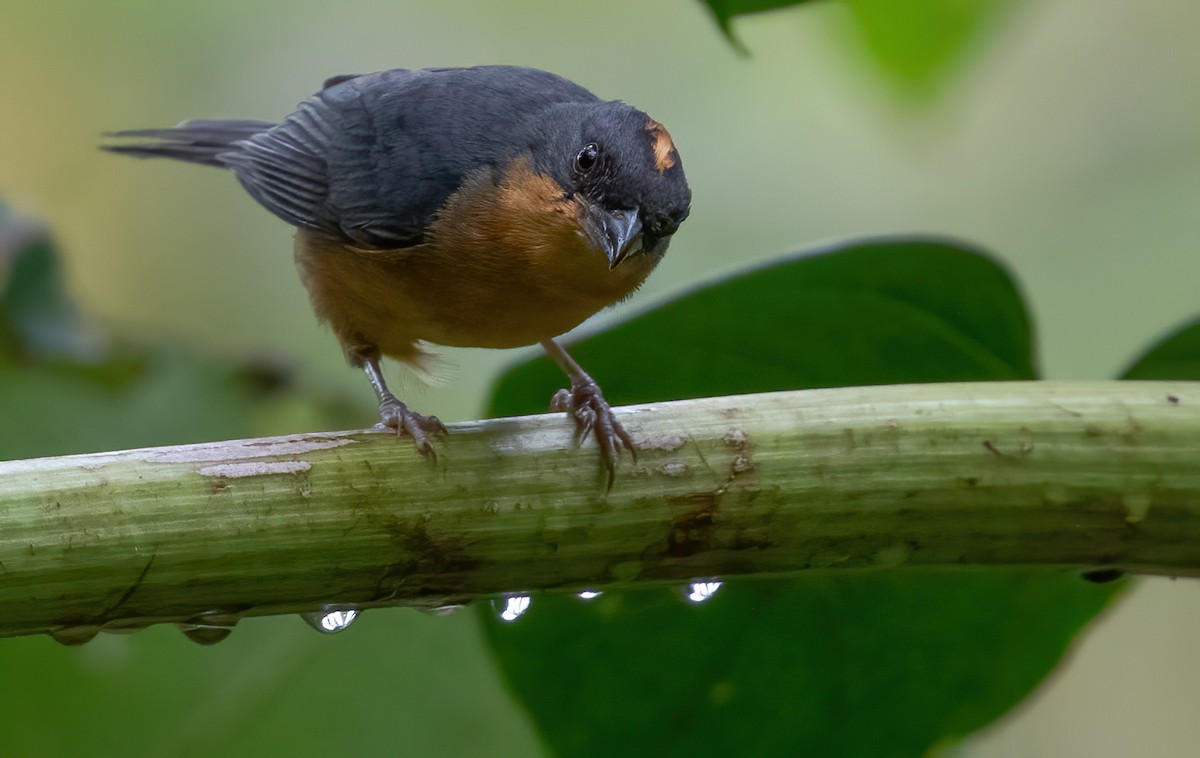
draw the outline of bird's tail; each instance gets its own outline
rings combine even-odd
[[[270,122],[247,120],[194,120],[185,122],[174,128],[132,130],[109,133],[105,136],[120,139],[152,140],[100,146],[106,151],[141,158],[165,158],[221,168],[225,168],[229,165],[222,159],[222,155],[236,151],[235,144],[276,125]]]

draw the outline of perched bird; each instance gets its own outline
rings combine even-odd
[[[333,78],[280,123],[240,120],[187,121],[174,128],[116,132],[109,136],[141,140],[104,146],[107,151],[139,157],[166,158],[232,170],[246,191],[266,209],[297,228],[294,257],[318,318],[330,324],[351,364],[362,368],[378,396],[381,424],[411,436],[422,453],[434,454],[428,436],[445,430],[438,418],[415,413],[391,393],[380,370],[381,355],[419,366],[426,357],[422,343],[505,349],[539,342],[564,370],[572,387],[556,394],[552,406],[574,416],[577,442],[594,432],[610,478],[622,444],[635,454],[631,438],[614,417],[597,383],[552,339],[636,290],[664,255],[672,235],[689,214],[690,194],[678,153],[666,129],[643,112],[618,101],[604,101],[564,78],[536,69],[506,66],[389,71]]]

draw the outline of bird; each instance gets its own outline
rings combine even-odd
[[[162,158],[230,170],[244,189],[262,207],[295,228],[294,260],[318,319],[330,326],[350,364],[364,372],[379,402],[379,426],[411,438],[420,452],[437,459],[429,437],[447,433],[440,419],[414,412],[389,389],[380,366],[384,356],[420,369],[429,361],[428,345],[507,349],[539,343],[564,372],[571,386],[554,394],[550,407],[574,419],[576,445],[594,435],[610,486],[622,447],[636,460],[636,448],[595,381],[556,340],[597,312],[632,295],[662,259],[674,234],[690,213],[691,193],[677,148],[667,128],[642,111],[619,100],[604,100],[566,78],[535,68],[491,65],[460,68],[394,69],[365,74],[334,76],[279,123],[255,120],[190,120],[173,127],[109,132],[105,151],[140,158]]]

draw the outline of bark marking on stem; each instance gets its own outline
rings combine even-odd
[[[279,474],[296,474],[308,471],[313,467],[308,461],[249,461],[238,463],[227,463],[208,466],[201,468],[198,473],[208,477],[235,478],[274,475]]]

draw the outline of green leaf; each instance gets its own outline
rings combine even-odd
[[[607,399],[619,404],[787,389],[918,382],[1032,378],[1034,374],[1028,320],[1014,284],[1004,269],[984,252],[954,241],[923,238],[890,238],[838,245],[772,264],[693,291],[573,347],[571,353],[603,386]],[[563,381],[562,374],[549,358],[541,358],[509,370],[496,387],[490,410],[493,415],[512,415],[544,411],[550,395]]]
[[[689,606],[669,592],[608,593],[595,600],[535,598],[526,616],[511,624],[489,621],[490,635],[511,686],[520,695],[558,754],[570,756],[627,754],[631,745],[636,755],[722,755],[917,756],[936,743],[966,734],[1002,714],[1054,665],[1078,628],[1094,615],[1110,592],[1079,580],[1051,581],[1043,572],[1029,571],[949,575],[915,572],[886,579],[874,576],[816,577],[802,581],[730,582],[703,605]]]
[[[60,354],[79,355],[95,348],[94,336],[85,331],[79,312],[65,290],[60,264],[48,230],[38,222],[14,215],[0,203],[0,360],[19,354]]]
[[[405,609],[384,609],[361,615],[351,628],[333,637],[317,634],[297,617],[254,618],[241,622],[226,641],[211,647],[196,646],[170,625],[159,625],[133,635],[101,635],[85,645],[66,649],[45,636],[4,639],[0,645],[0,709],[4,714],[4,755],[45,758],[103,754],[125,758],[220,755],[239,757],[271,756],[372,755],[438,756],[537,755],[533,737],[520,714],[511,711],[504,692],[492,679],[471,617],[433,618]]]
[[[1090,585],[1074,575],[1037,571],[982,571],[963,575],[927,572],[827,575],[784,581],[730,581],[709,602],[695,607],[665,592],[608,593],[591,604],[567,597],[536,597],[528,614],[509,625],[484,612],[484,623],[503,673],[555,750],[564,755],[607,755],[632,745],[646,755],[733,752],[753,754],[914,755],[979,728],[1014,705],[1046,675],[1083,624],[1109,602],[1115,587]],[[787,260],[698,289],[571,348],[613,402],[628,403],[694,396],[854,384],[1034,378],[1026,310],[1010,277],[990,256],[963,244],[937,239],[905,238],[858,241]],[[502,415],[538,411],[564,379],[546,360],[512,369],[498,384],[492,408]]]
[[[744,47],[732,32],[732,22],[733,16],[758,13],[785,8],[808,3],[813,0],[702,0],[713,14],[715,20],[729,42],[739,49],[744,51]]]
[[[1152,347],[1138,359],[1122,374],[1121,378],[1132,380],[1200,380],[1200,317],[1175,330]]]
[[[848,11],[846,16],[851,44],[860,48],[899,93],[918,99],[928,98],[938,93],[949,78],[963,67],[1018,3],[1012,0],[842,0]],[[703,0],[729,42],[745,53],[745,47],[732,32],[732,19],[736,16],[757,13],[805,4],[811,0]]]
[[[247,379],[245,367],[208,358],[178,348],[117,353],[92,363],[79,364],[62,361],[0,365],[0,417],[6,421],[0,428],[0,460],[259,436],[263,434],[302,431],[307,427],[282,428],[273,423],[280,405],[288,402],[287,393],[262,387]],[[347,421],[349,416],[318,396],[304,399],[327,426],[335,417]]]
[[[200,647],[166,624],[132,635],[103,635],[81,647],[67,649],[42,636],[0,640],[0,702],[6,755],[74,756],[102,750],[125,756],[323,754],[385,755],[396,750],[397,732],[412,755],[484,754],[501,744],[520,754],[533,754],[531,732],[493,680],[470,617],[432,618],[400,609],[373,611],[336,639],[317,634],[297,617],[246,620],[217,648]],[[95,343],[82,354],[73,348],[81,317],[62,284],[61,263],[43,226],[0,215],[0,460],[343,427],[373,421],[370,413],[297,386],[290,372],[269,360],[235,361],[209,356],[173,343],[161,345]],[[420,655],[395,655],[397,639],[405,639]],[[387,719],[393,730],[376,728]],[[464,721],[476,728],[454,729]]]
[[[128,345],[107,345],[86,324],[64,286],[61,263],[50,233],[41,223],[11,215],[0,204],[0,419],[0,460],[256,436],[352,422],[347,406],[313,394],[299,398],[291,392],[289,372],[262,360],[236,362],[204,356],[176,346],[157,348]]]
[[[867,53],[901,93],[919,97],[927,97],[936,93],[950,75],[958,71],[1002,20],[1018,4],[1009,0],[842,0],[848,8],[854,34],[862,43]]]

